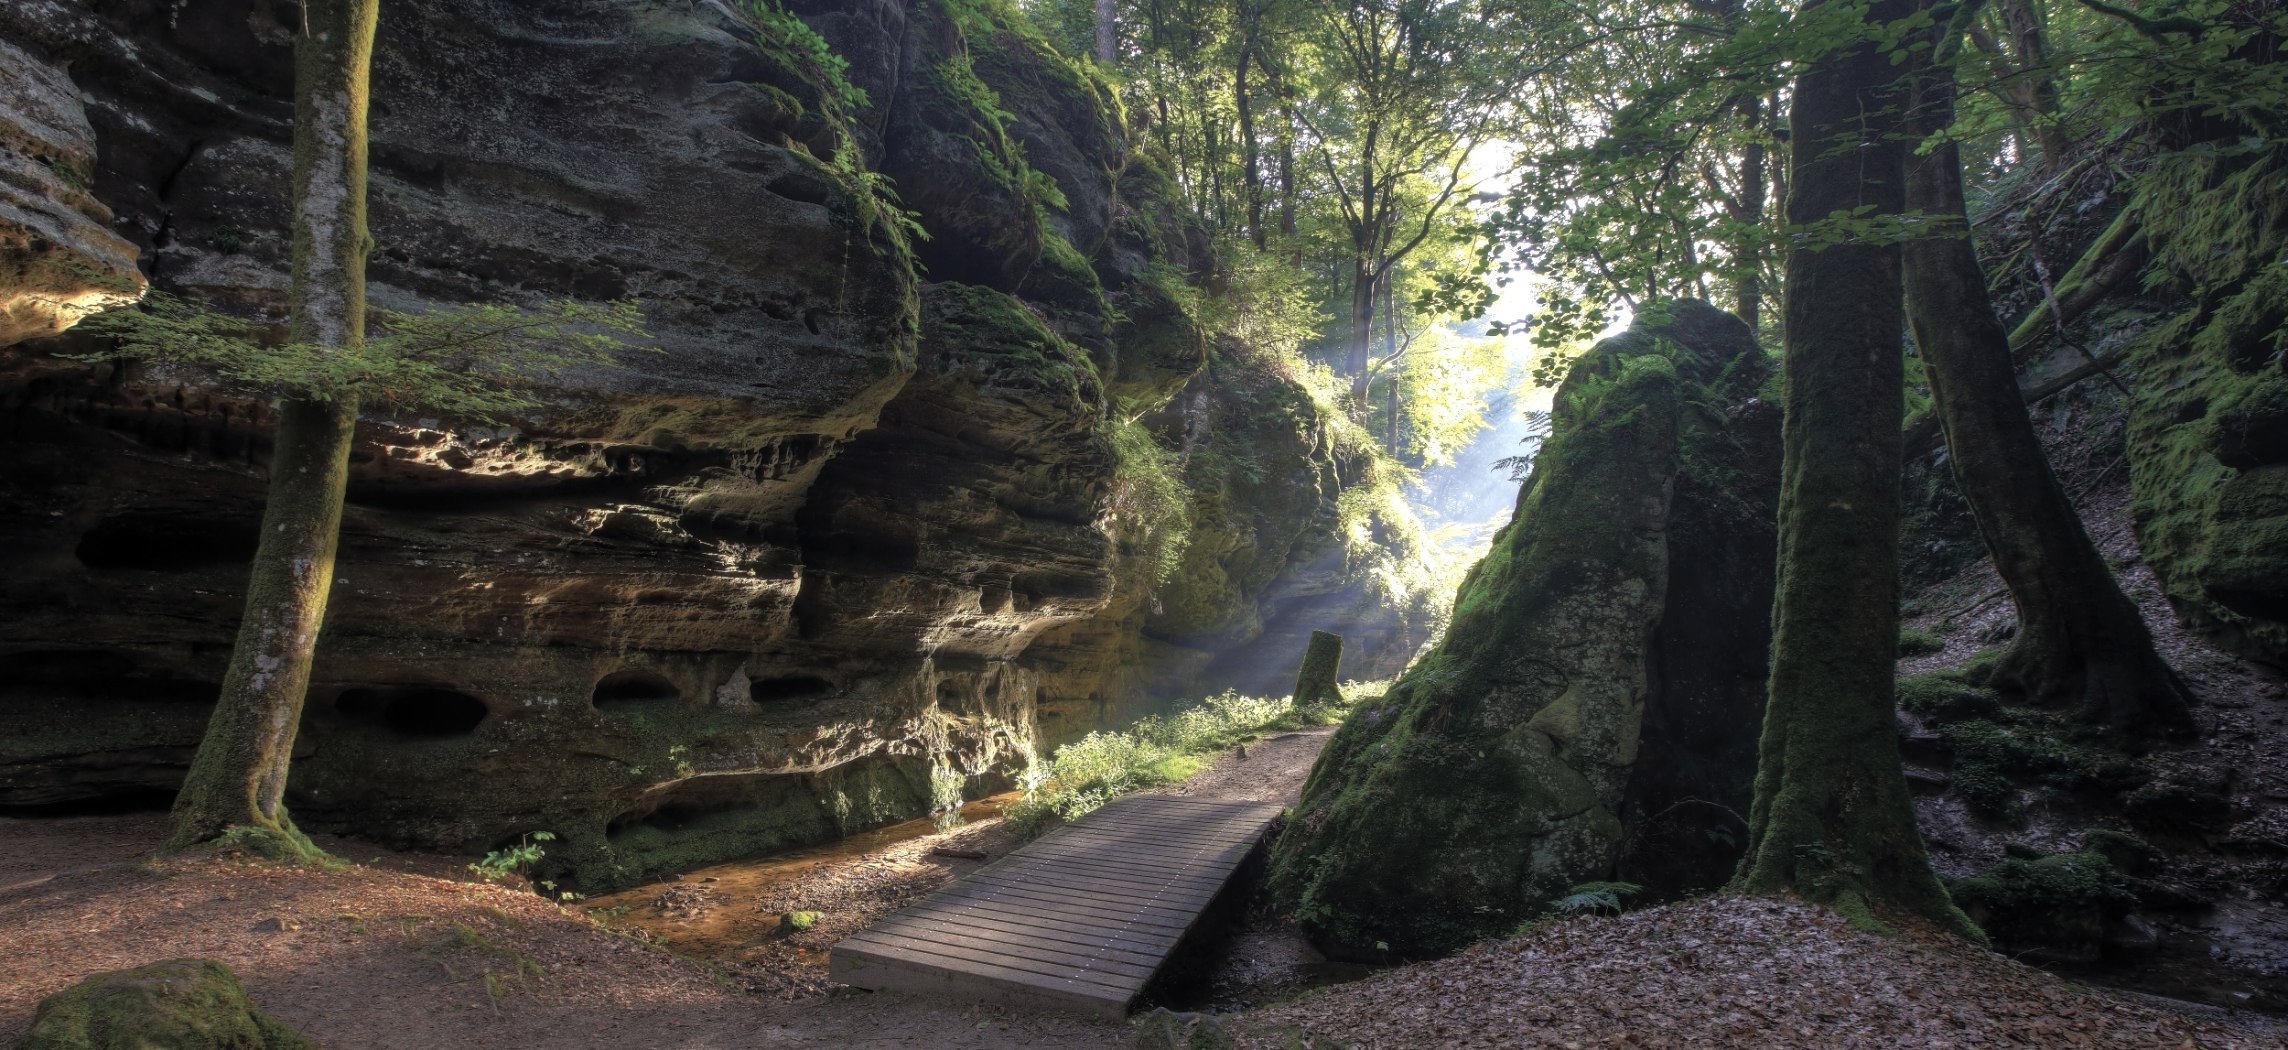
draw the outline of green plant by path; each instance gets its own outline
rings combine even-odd
[[[1357,703],[1382,695],[1389,682],[1346,682],[1339,690],[1341,701],[1298,708],[1291,698],[1257,698],[1229,690],[1168,716],[1148,716],[1123,732],[1098,732],[1057,749],[1053,757],[1022,774],[1026,795],[1006,811],[1007,822],[1024,838],[1036,837],[1061,821],[1071,821],[1131,792],[1187,779],[1204,769],[1214,754],[1266,732],[1335,724]]]
[[[555,834],[547,831],[535,831],[522,836],[515,845],[488,852],[483,859],[468,865],[470,870],[485,878],[497,880],[525,876],[532,865],[545,857],[545,848],[540,844],[555,840]]]

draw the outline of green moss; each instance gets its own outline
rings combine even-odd
[[[2140,339],[2131,353],[2138,380],[2128,431],[2134,514],[2141,548],[2175,607],[2198,628],[2245,655],[2273,661],[2288,659],[2288,626],[2273,603],[2288,589],[2288,474],[2266,434],[2288,433],[2288,378],[2277,365],[2288,340],[2288,271],[2276,263],[2288,250],[2288,146],[2273,143],[2257,149],[2211,149],[2169,156],[2141,178],[2134,203],[2157,259],[2152,272],[2196,305]]]
[[[1971,685],[1961,671],[1938,671],[1900,679],[1897,684],[1898,702],[1902,708],[1937,723],[1943,724],[1995,717],[2000,714],[2000,703],[1992,691]]]
[[[1624,836],[1613,772],[1636,761],[1637,714],[1619,681],[1648,609],[1658,608],[1659,569],[1636,532],[1613,524],[1642,514],[1646,498],[1687,471],[1688,448],[1705,445],[1713,462],[1732,438],[1727,414],[1702,407],[1743,400],[1763,379],[1760,359],[1734,370],[1700,355],[1734,348],[1724,341],[1689,356],[1646,314],[1628,334],[1607,340],[1577,362],[1557,397],[1552,437],[1542,445],[1515,518],[1461,582],[1445,638],[1382,697],[1354,711],[1323,752],[1273,856],[1269,884],[1275,899],[1316,936],[1356,952],[1434,955],[1511,929],[1577,884],[1607,875]]]
[[[780,922],[783,929],[793,932],[806,931],[814,927],[823,916],[819,911],[796,910],[784,913],[781,917]]]
[[[2117,868],[2100,849],[2086,849],[2080,852],[2031,858],[2011,857],[1986,872],[1967,878],[1947,880],[1949,895],[2004,949],[2049,948],[2077,955],[2094,953],[2102,939],[2102,920],[2135,904],[2135,899]]]
[[[1940,733],[1953,755],[1953,789],[1972,809],[1995,817],[2014,817],[2019,813],[2019,784],[2036,785],[2064,792],[2126,790],[2150,775],[2128,757],[2073,739],[2073,731],[2043,717],[2026,712],[2004,711],[1989,718],[1973,718],[1940,726]]]
[[[1933,654],[1944,651],[1945,641],[1932,632],[1915,629],[1904,629],[1898,635],[1898,656],[1905,657]]]
[[[218,962],[195,960],[177,960],[92,976],[39,1002],[30,1029],[16,1046],[23,1050],[314,1050],[313,1043],[253,1006],[233,972]]]

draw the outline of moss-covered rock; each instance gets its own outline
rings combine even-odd
[[[1988,934],[1998,949],[2013,953],[2034,952],[2050,958],[2089,962],[2101,956],[2109,919],[2117,918],[2136,904],[2136,897],[2108,854],[2126,851],[2133,838],[2113,832],[2111,837],[2075,853],[2007,858],[1994,868],[1975,876],[1947,881],[1952,899]]]
[[[1769,366],[1743,323],[1701,302],[1682,301],[1645,308],[1629,332],[1602,342],[1577,363],[1557,395],[1553,434],[1540,452],[1513,519],[1461,587],[1447,639],[1383,698],[1351,715],[1320,760],[1273,861],[1272,890],[1312,932],[1338,950],[1433,954],[1512,927],[1578,883],[1615,874],[1667,893],[1727,876],[1741,844],[1730,810],[1744,810],[1754,765],[1772,585],[1778,418],[1754,396]]]
[[[2154,248],[2156,277],[2193,299],[2194,305],[2144,337],[2132,353],[2138,381],[2129,424],[2129,452],[2138,540],[2172,604],[2189,623],[2242,654],[2276,663],[2288,662],[2288,353],[2288,269],[2278,262],[2288,250],[2288,147],[2275,143],[2258,150],[2200,149],[2168,158],[2144,177],[2136,204]]]
[[[17,1045],[20,1050],[315,1050],[315,1044],[255,1007],[233,973],[220,963],[200,960],[175,960],[94,975],[39,1002],[30,1030]]]

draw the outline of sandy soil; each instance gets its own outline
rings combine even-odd
[[[178,957],[214,958],[237,970],[257,1003],[332,1050],[499,1047],[604,1048],[864,1047],[1091,1048],[1125,1045],[1125,1027],[952,1001],[831,989],[824,977],[825,952],[835,941],[986,862],[934,851],[1000,855],[1017,845],[990,808],[971,807],[969,824],[941,834],[926,821],[878,831],[829,848],[689,873],[683,878],[564,908],[523,890],[472,881],[463,859],[391,852],[362,842],[320,839],[329,852],[357,863],[340,872],[291,869],[230,859],[146,861],[139,858],[161,834],[158,814],[0,821],[0,1045],[11,1044],[29,1023],[36,1001],[89,974]],[[1177,791],[1204,797],[1292,800],[1331,729],[1279,736],[1223,758]],[[824,914],[809,932],[780,934],[779,915],[798,908]]]

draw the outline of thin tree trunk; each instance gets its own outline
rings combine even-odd
[[[1116,24],[1117,10],[1114,0],[1095,0],[1095,40],[1097,61],[1108,66],[1113,65],[1117,58],[1117,28]]]
[[[2045,167],[2055,167],[2071,148],[2071,141],[2060,124],[2059,87],[2050,67],[2044,14],[2034,0],[2001,0],[1998,9],[2011,35],[2017,76],[2025,81],[2023,91],[2024,103],[2030,114],[2030,128],[2042,153]]]
[[[1259,252],[1266,246],[1266,232],[1263,225],[1262,190],[1260,170],[1260,147],[1254,119],[1248,74],[1251,52],[1250,47],[1242,47],[1237,58],[1234,82],[1234,94],[1241,139],[1243,173],[1242,177],[1248,235]]]
[[[298,854],[310,850],[282,806],[288,767],[332,580],[356,413],[355,395],[345,392],[330,400],[282,401],[259,544],[251,568],[244,616],[216,709],[173,808],[168,846],[181,849],[217,837],[234,825],[262,829],[270,840]],[[354,347],[363,338],[368,76],[378,0],[307,0],[305,30],[295,43],[296,96],[290,339],[313,346]]]
[[[1739,189],[1740,205],[1737,219],[1745,228],[1735,264],[1734,285],[1737,315],[1754,331],[1760,324],[1763,258],[1760,238],[1765,206],[1766,184],[1766,148],[1759,136],[1743,148]],[[1762,117],[1760,100],[1751,97],[1743,103],[1745,123],[1752,134],[1760,131]]]
[[[1825,247],[1798,245],[1788,255],[1782,496],[1771,676],[1749,824],[1751,842],[1737,883],[1750,893],[1792,892],[1833,907],[1861,926],[1880,926],[1879,911],[1923,916],[1972,937],[1977,929],[1953,904],[1929,866],[1904,779],[1895,725],[1900,439],[1903,381],[1900,252],[1896,245],[1850,241]],[[1882,50],[1862,41],[1813,61],[1799,77],[1791,120],[1794,192],[1786,208],[1790,226],[1806,225],[1870,204],[1876,217],[1900,215],[1904,202],[1899,75]],[[1913,11],[1907,0],[1877,0],[1866,16],[1871,25],[1897,21]]]
[[[2052,474],[2015,378],[2008,337],[1994,311],[1969,232],[1957,146],[1946,140],[1909,164],[1908,208],[1942,220],[1934,235],[1908,242],[1904,249],[1904,276],[1911,323],[1958,483],[2019,612],[2020,633],[1994,673],[1993,684],[2022,692],[2036,703],[2076,704],[2081,719],[2135,736],[2152,730],[2179,737],[2193,730],[2187,687],[2159,655],[2139,611],[2123,592]],[[1952,123],[1956,86],[1951,64],[1941,62],[1920,77],[1914,137],[1924,137]]]

